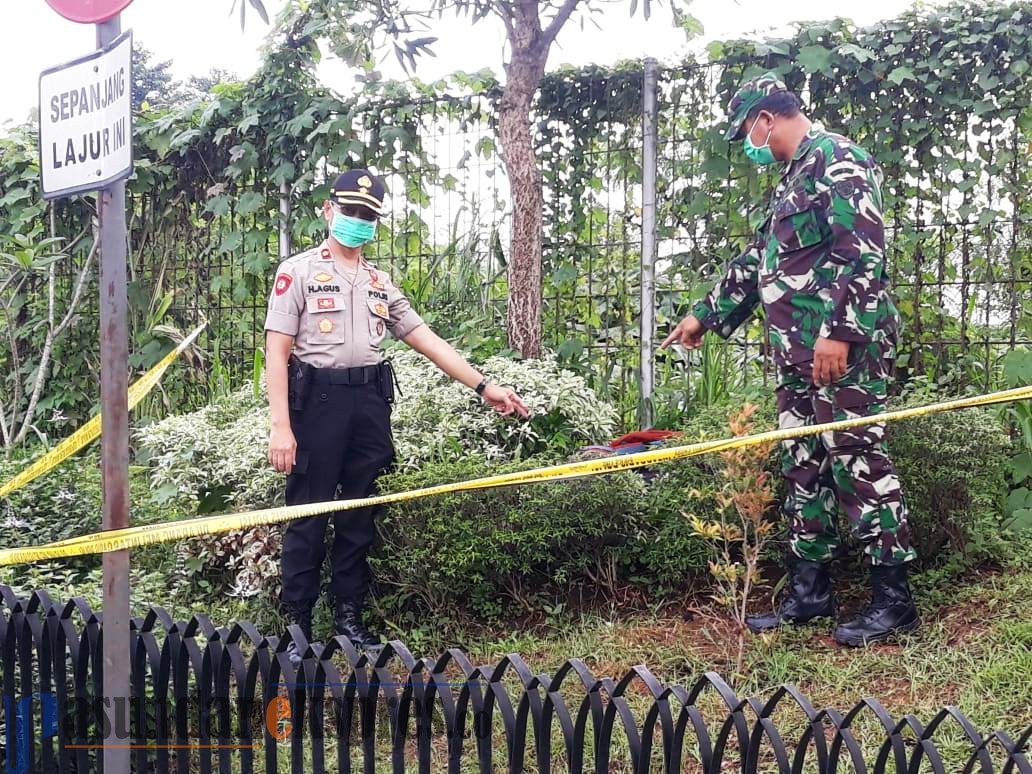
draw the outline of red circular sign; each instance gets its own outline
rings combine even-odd
[[[115,16],[128,6],[133,0],[45,0],[49,5],[62,16],[72,21],[80,23],[101,23]]]

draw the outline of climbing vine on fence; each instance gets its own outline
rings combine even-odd
[[[739,150],[719,139],[723,106],[742,76],[774,68],[804,97],[809,115],[869,148],[885,167],[889,257],[906,327],[905,374],[977,384],[993,382],[1003,350],[1031,337],[1032,225],[1029,162],[1032,4],[959,4],[917,11],[862,29],[841,20],[803,25],[788,38],[711,43],[707,59],[661,67],[659,101],[660,326],[684,312],[762,218],[763,193],[773,181],[748,167]],[[359,162],[387,174],[395,211],[380,233],[377,251],[437,325],[476,351],[494,352],[503,344],[490,335],[505,309],[505,186],[485,182],[502,175],[494,135],[498,82],[491,73],[464,73],[433,83],[384,81],[374,72],[358,72],[356,93],[343,97],[319,81],[320,30],[284,17],[266,45],[262,67],[248,82],[220,84],[205,98],[136,116],[136,175],[129,181],[134,368],[145,368],[171,347],[170,337],[203,314],[210,319],[206,359],[177,381],[148,410],[157,413],[204,397],[218,368],[239,378],[250,370],[250,352],[258,345],[267,281],[280,252],[281,199],[290,205],[286,234],[295,250],[318,238],[323,227],[317,211],[334,170]],[[545,77],[535,107],[537,149],[545,180],[545,339],[569,364],[591,371],[597,384],[633,402],[640,246],[642,64],[632,61],[613,68],[560,69]],[[42,239],[51,234],[48,206],[39,199],[35,126],[10,129],[0,140],[0,212],[5,234]],[[43,407],[71,424],[90,410],[94,396],[69,385],[92,383],[96,368],[91,306],[55,346],[62,380],[48,388]],[[55,234],[70,240],[90,223],[92,197],[79,197],[55,204]],[[34,337],[46,304],[43,285],[23,287],[16,336]],[[33,362],[13,363],[0,340],[0,396],[12,396],[14,380],[30,381]],[[62,268],[57,292],[68,294],[93,239],[78,242]],[[759,345],[760,328],[746,333]]]

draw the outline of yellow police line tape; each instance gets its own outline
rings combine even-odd
[[[402,502],[430,496],[546,481],[569,479],[613,472],[715,452],[847,429],[871,424],[895,421],[949,411],[1028,399],[1032,399],[1032,385],[999,392],[817,425],[764,432],[758,434],[692,444],[594,460],[570,463],[359,499],[315,503],[204,517],[176,522],[125,528],[85,535],[39,546],[0,550],[0,566],[112,551],[267,525],[344,510]]]
[[[57,466],[101,435],[101,414],[98,413],[72,434],[61,442],[52,450],[21,471],[13,478],[0,487],[0,497],[5,496],[18,489]],[[205,327],[204,323],[191,332],[179,345],[133,384],[128,388],[128,406],[129,410],[135,407],[151,390],[158,383],[169,366],[196,338]]]

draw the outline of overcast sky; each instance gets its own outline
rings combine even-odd
[[[232,0],[135,0],[123,15],[123,29],[132,28],[136,42],[153,51],[159,61],[172,60],[173,73],[180,79],[218,67],[244,77],[250,75],[258,65],[260,44],[268,29],[255,14],[249,14],[247,28],[241,33],[238,16],[228,16]],[[0,72],[4,72],[3,99],[0,103],[0,122],[24,120],[37,100],[39,71],[93,50],[95,35],[92,25],[74,24],[58,16],[43,0],[0,0]],[[696,0],[688,8],[706,28],[696,47],[709,40],[785,29],[787,22],[820,20],[843,15],[862,25],[897,15],[912,5],[909,0],[733,0]],[[548,65],[602,63],[650,55],[662,60],[674,59],[688,49],[682,32],[672,27],[667,8],[656,8],[651,22],[628,17],[628,4],[613,1],[599,18],[602,30],[568,23]],[[425,59],[419,76],[428,81],[457,70],[501,69],[503,30],[488,18],[470,29],[466,20],[448,21],[432,32],[441,38],[435,46],[436,59]],[[337,92],[348,93],[348,71],[330,62],[319,73]],[[389,77],[404,77],[391,56],[381,68]],[[279,10],[286,0],[264,0],[271,14]]]

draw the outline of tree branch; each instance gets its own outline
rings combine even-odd
[[[547,50],[554,41],[561,29],[568,20],[579,4],[580,0],[564,0],[562,5],[547,27],[544,31],[542,36],[541,45]]]
[[[17,345],[14,335],[10,312],[8,303],[2,306],[4,319],[6,323],[5,328],[11,353],[11,369],[14,382],[10,422],[12,428],[16,425],[18,404],[20,400],[18,368]],[[5,419],[3,430],[6,437],[5,445],[11,446]]]
[[[7,424],[6,417],[6,407],[2,401],[0,401],[0,440],[2,440],[4,449],[10,447],[10,435]],[[6,318],[6,307],[4,307]]]
[[[512,20],[513,12],[511,6],[504,0],[494,0],[491,4],[494,9],[497,16],[501,18],[506,31],[507,37],[510,42],[515,38],[515,31]]]
[[[520,18],[517,20],[527,24],[532,24],[534,33],[540,33],[541,28],[540,21],[540,11],[539,0],[517,0]]]
[[[7,278],[4,279],[2,283],[0,283],[0,294],[2,294],[12,282],[14,282],[17,277],[18,276],[14,274],[10,274]]]
[[[72,297],[65,315],[54,331],[55,338],[65,329],[70,322],[77,307],[88,275],[88,270],[96,255],[97,249],[99,244],[99,240],[95,240],[86,258],[78,276],[76,282]]]
[[[71,252],[74,248],[91,230],[91,224],[82,229],[76,237],[75,237],[64,246],[64,252]]]
[[[12,353],[12,362],[14,378],[14,395],[12,407],[12,416],[11,421],[12,429],[16,422],[17,412],[22,396],[22,391],[20,374],[21,362],[20,353],[15,335],[15,326],[12,322],[9,305],[5,309],[9,341]],[[24,276],[20,275],[12,293],[16,297],[24,285]]]
[[[29,402],[25,411],[20,429],[14,439],[14,444],[19,444],[23,442],[31,426],[37,404],[42,394],[55,341],[70,323],[80,301],[83,288],[99,244],[99,238],[95,240],[79,272],[68,308],[60,323],[55,327],[54,323],[55,307],[54,291],[55,273],[55,264],[51,264],[49,282],[48,328]]]

